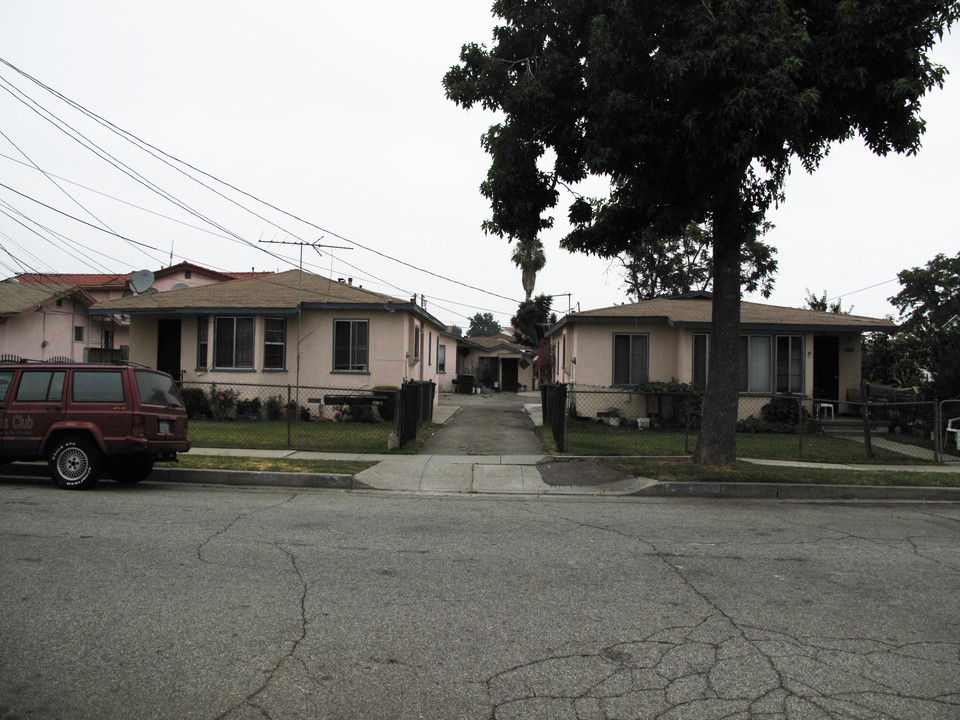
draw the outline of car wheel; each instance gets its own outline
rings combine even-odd
[[[117,483],[124,484],[131,484],[139,482],[147,477],[151,472],[154,465],[154,460],[147,458],[108,458],[106,465],[107,472]]]
[[[100,477],[103,467],[103,461],[99,449],[89,441],[81,438],[68,438],[57,443],[49,458],[49,468],[52,479],[62,488],[79,490],[88,489],[96,484]]]

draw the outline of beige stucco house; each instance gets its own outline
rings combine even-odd
[[[553,381],[600,387],[625,387],[676,380],[704,390],[709,379],[709,356],[712,304],[711,294],[699,292],[672,298],[662,298],[569,314],[552,327],[547,334],[554,355]],[[897,326],[890,320],[744,302],[741,306],[741,365],[739,390],[742,398],[795,394],[818,400],[841,403],[859,388],[861,377],[861,332],[894,330]],[[746,413],[747,402],[741,401],[742,413]]]
[[[535,389],[533,363],[536,352],[519,344],[510,336],[505,334],[480,337],[460,337],[444,331],[442,341],[456,350],[455,372],[443,376],[439,389],[443,392],[458,392],[459,388],[453,381],[463,375],[471,375],[473,384],[507,392],[516,392],[523,389]]]
[[[367,389],[380,385],[400,386],[404,380],[440,382],[442,360],[439,350],[444,327],[419,304],[367,290],[349,283],[294,270],[286,272],[165,292],[109,300],[97,304],[90,309],[92,316],[122,314],[130,317],[130,359],[167,372],[186,381],[223,384],[312,386],[328,388]]]
[[[87,351],[99,326],[88,315],[88,308],[94,304],[94,299],[80,287],[51,284],[41,286],[22,284],[14,280],[0,281],[0,355],[33,360],[69,359],[79,361],[88,360]]]

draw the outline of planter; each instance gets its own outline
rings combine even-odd
[[[621,422],[620,417],[616,416],[609,416],[607,419],[608,425],[612,427],[616,427],[620,426]]]
[[[638,429],[650,429],[650,418],[637,418],[636,420]]]

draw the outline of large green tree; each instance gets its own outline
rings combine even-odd
[[[534,299],[521,302],[516,313],[511,319],[511,323],[514,329],[514,337],[517,342],[532,348],[537,346],[544,337],[546,330],[557,321],[556,315],[551,310],[553,297],[541,293]]]
[[[713,221],[714,293],[710,374],[696,459],[709,464],[735,460],[742,250],[757,233],[769,208],[781,199],[784,181],[794,158],[812,172],[833,144],[859,134],[874,153],[916,153],[923,128],[919,99],[942,82],[946,71],[929,60],[926,53],[960,13],[960,0],[502,0],[495,1],[492,10],[504,23],[495,27],[493,46],[464,45],[459,62],[443,78],[448,97],[465,108],[478,105],[504,114],[482,139],[492,161],[482,192],[491,200],[491,223],[516,238],[532,235],[553,223],[547,214],[559,201],[558,183],[576,184],[593,175],[609,180],[609,192],[601,201],[575,196],[567,211],[573,230],[561,241],[565,248],[612,258],[643,241],[649,227],[652,239],[678,233],[691,222]]]
[[[713,281],[712,234],[711,223],[702,224],[690,223],[678,234],[652,238],[653,230],[649,227],[642,232],[648,236],[635,243],[617,258],[624,270],[624,279],[628,296],[638,301],[660,296],[681,294],[696,290],[711,290]],[[741,283],[748,292],[759,291],[767,298],[772,292],[777,264],[773,248],[754,237],[744,248],[741,260]]]
[[[492,313],[477,313],[469,319],[469,325],[467,333],[468,337],[482,337],[495,336],[502,332],[501,326],[495,319]]]
[[[918,365],[930,371],[933,377],[934,391],[943,399],[960,396],[960,298],[960,252],[954,258],[940,253],[924,266],[904,270],[897,274],[902,290],[889,300],[900,312],[900,333],[909,340],[912,356]]]

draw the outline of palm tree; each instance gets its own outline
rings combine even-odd
[[[531,298],[535,287],[536,275],[545,265],[545,257],[542,242],[538,239],[534,238],[530,240],[517,241],[511,260],[522,270],[522,284],[528,302]]]

